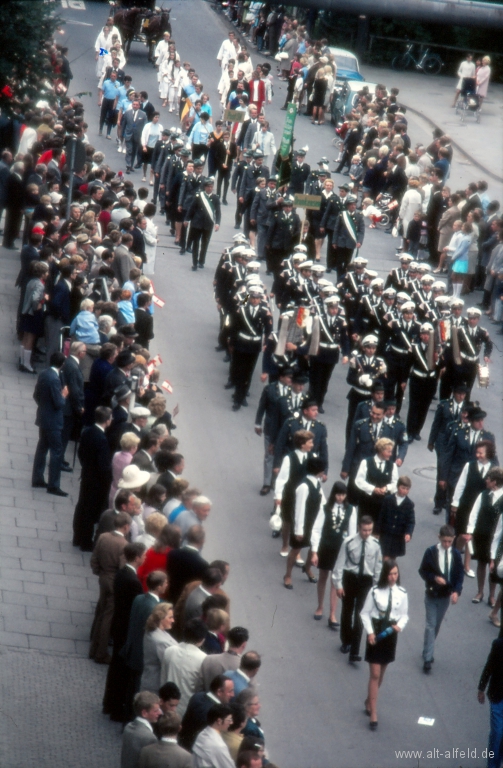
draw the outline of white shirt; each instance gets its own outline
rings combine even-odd
[[[356,486],[367,494],[372,495],[375,487],[376,487],[367,482],[366,478],[367,470],[367,463],[373,459],[364,459],[360,464],[355,481]],[[397,489],[398,475],[398,470],[395,463],[393,465],[391,482],[386,487],[389,493],[395,493]],[[378,468],[383,469],[385,464],[385,462],[381,460],[380,461],[377,456],[375,458]]]
[[[458,69],[457,75],[461,78],[474,78],[476,70],[474,61],[469,61],[465,60],[461,62],[461,63]]]
[[[470,515],[467,527],[467,534],[472,534],[476,526],[477,521],[481,503],[482,494],[479,494],[475,502]],[[493,505],[503,494],[503,487],[493,492]],[[501,517],[498,523],[498,525],[501,521]]]
[[[332,575],[332,582],[336,588],[342,588],[343,572],[345,570],[355,574],[359,573],[360,562],[363,540],[358,532],[352,537],[347,539],[341,547]],[[373,576],[373,585],[376,585],[382,569],[382,554],[379,542],[374,537],[370,536],[365,541],[363,574]]]
[[[323,525],[320,527],[316,526],[317,520],[313,529],[311,540],[311,551],[316,554],[318,551]],[[346,536],[344,538],[355,536],[357,532],[357,509],[354,505],[348,524],[348,528]],[[345,510],[343,505],[334,504],[331,514],[333,519],[342,521],[344,518]]]
[[[135,717],[136,721],[141,723],[147,727],[151,732],[153,732],[153,728],[150,722],[145,719],[141,717]]]
[[[498,547],[499,542],[503,531],[502,516],[501,514],[498,518],[498,520],[491,545],[491,559],[495,559]],[[503,492],[503,489],[498,489],[500,490],[494,492],[493,502],[497,500],[496,498],[496,494],[499,493],[498,499]],[[499,574],[499,567],[498,569],[498,576]],[[503,558],[502,560],[499,562],[503,562]]]
[[[467,462],[464,467],[455,489],[451,504],[455,507],[458,507],[461,498],[465,489],[469,468],[470,462]],[[477,462],[478,471],[483,479],[491,467],[490,460],[484,464]]]
[[[480,438],[480,430],[475,430],[471,427],[470,426],[469,435],[469,441],[470,445],[474,445]]]
[[[296,490],[295,497],[295,508],[294,531],[294,535],[302,536],[304,531],[305,512],[306,504],[310,490],[310,485],[306,480],[310,481],[314,487],[318,489],[320,497],[320,506],[312,530],[316,527],[320,532],[316,534],[319,541],[324,520],[324,506],[326,503],[326,499],[318,478],[312,475],[307,475],[305,481],[299,484]],[[314,535],[312,531],[311,537]]]
[[[201,665],[206,656],[202,650],[192,643],[181,642],[179,645],[168,647],[164,653],[161,668],[161,686],[166,682],[173,682],[180,688],[181,696],[177,709],[178,713],[182,718],[187,708],[190,697],[197,691],[202,689],[202,682]]]
[[[393,587],[375,588],[369,591],[364,606],[360,613],[362,623],[367,634],[374,634],[374,629],[371,618],[382,618],[387,611],[391,590],[391,610],[389,615],[389,619],[394,621],[401,630],[405,627],[408,621],[408,599],[406,590],[396,584]]]
[[[275,488],[275,500],[281,500],[284,487],[290,476],[290,460],[289,455],[286,455],[283,460],[280,470],[276,479]],[[295,452],[301,463],[304,463],[307,457],[307,453],[301,451],[296,448]]]
[[[228,748],[219,732],[210,726],[207,726],[197,737],[192,749],[194,760],[194,768],[235,768],[235,763],[231,756]]]

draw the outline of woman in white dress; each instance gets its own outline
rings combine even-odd
[[[464,61],[461,62],[457,74],[459,78],[456,88],[455,95],[452,107],[455,107],[460,93],[462,89],[464,78],[475,78],[475,73],[476,69],[472,54],[468,53]]]
[[[488,87],[491,74],[491,70],[490,66],[491,61],[489,56],[484,56],[482,60],[482,66],[477,69],[476,76],[476,92],[479,97],[480,108],[484,99],[487,95]]]
[[[419,180],[416,178],[410,178],[408,184],[408,188],[403,197],[402,200],[399,211],[399,218],[402,223],[404,243],[406,238],[408,226],[413,217],[415,212],[422,210],[422,196],[419,190]]]
[[[173,606],[169,603],[159,603],[154,609],[147,620],[143,644],[143,651],[144,663],[140,690],[157,693],[161,685],[161,666],[164,652],[167,648],[178,644],[169,632],[174,622]]]
[[[143,234],[145,245],[145,262],[143,266],[143,271],[144,275],[153,275],[155,271],[155,267],[158,229],[153,220],[157,208],[152,203],[148,203],[144,209],[144,215],[139,221],[139,226]]]
[[[104,63],[105,54],[100,55],[100,51],[104,50],[108,52],[112,44],[112,31],[110,26],[106,24],[100,32],[96,40],[95,47],[96,71],[96,77],[100,79]]]
[[[370,674],[368,689],[368,696],[365,702],[365,712],[370,718],[370,729],[375,731],[378,725],[377,716],[377,699],[387,666],[395,660],[395,655],[398,635],[404,628],[408,621],[408,600],[406,590],[399,586],[400,579],[398,566],[395,560],[388,559],[383,562],[382,570],[377,585],[369,591],[360,616],[364,628],[367,633],[367,645],[365,659],[369,664]]]

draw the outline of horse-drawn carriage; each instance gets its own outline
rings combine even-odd
[[[148,3],[141,7],[131,6],[123,1],[120,6],[115,5],[114,23],[118,28],[122,37],[125,55],[129,53],[132,42],[140,42],[148,47],[148,60],[152,61],[155,48],[157,44],[163,37],[165,30],[171,34],[170,13],[171,9],[157,8],[149,8]]]

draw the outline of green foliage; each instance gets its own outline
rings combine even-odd
[[[47,97],[43,90],[43,81],[51,78],[51,68],[46,48],[47,42],[50,43],[55,30],[63,21],[53,13],[54,4],[38,0],[10,0],[10,2],[0,5],[0,106],[3,113],[9,113],[16,104],[20,104],[38,97]]]

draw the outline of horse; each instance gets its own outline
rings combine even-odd
[[[148,9],[143,7],[135,7],[117,11],[114,17],[114,25],[118,27],[122,37],[125,56],[129,53],[132,41],[137,30],[138,19],[143,16],[148,12]]]
[[[171,35],[172,30],[170,22],[170,15],[171,9],[167,10],[163,9],[160,13],[157,13],[148,18],[148,24],[145,23],[143,30],[147,38],[148,54],[148,60],[152,62],[153,60],[153,55],[156,45],[163,37],[164,32],[168,31]]]

